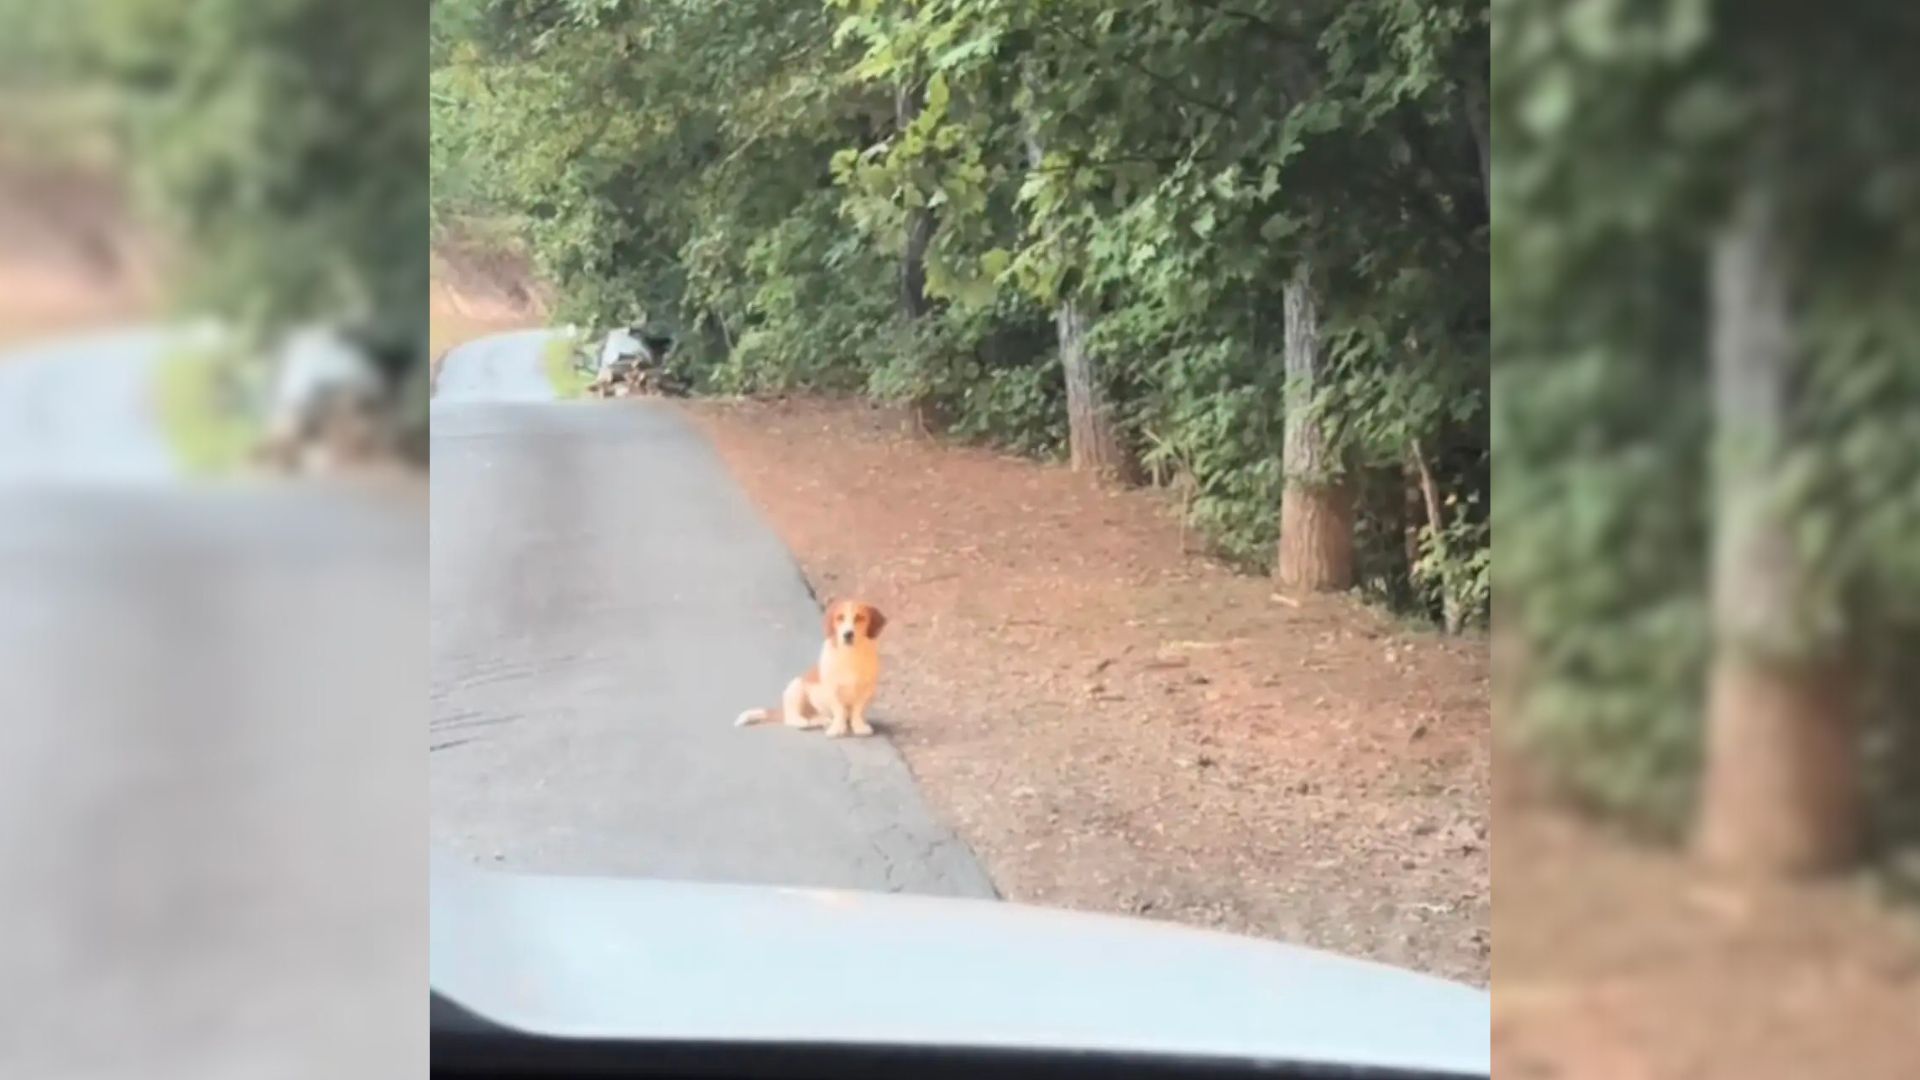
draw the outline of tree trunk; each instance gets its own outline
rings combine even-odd
[[[1103,378],[1102,364],[1086,345],[1093,324],[1083,300],[1069,295],[1055,309],[1058,352],[1064,376],[1068,416],[1069,461],[1075,471],[1092,471],[1103,478],[1131,484],[1142,480],[1141,464],[1121,436]],[[1030,123],[1024,131],[1030,165],[1037,169],[1044,160],[1044,150],[1038,133]],[[1030,86],[1034,84],[1031,69],[1026,74]]]
[[[1092,471],[1106,478],[1131,483],[1139,480],[1139,465],[1121,439],[1108,396],[1101,382],[1098,359],[1089,352],[1086,340],[1090,325],[1079,303],[1070,299],[1062,302],[1056,310],[1058,347],[1065,380],[1068,413],[1070,466],[1076,471]]]
[[[707,338],[707,347],[717,358],[724,359],[730,355],[734,344],[723,318],[716,312],[708,311],[701,323],[702,332]]]
[[[1409,454],[1402,464],[1400,477],[1403,498],[1402,521],[1406,564],[1411,584],[1412,571],[1419,561],[1421,552],[1421,523],[1426,521],[1425,503],[1419,475],[1411,456]]]
[[[1308,266],[1303,262],[1284,290],[1285,329],[1286,421],[1283,455],[1284,480],[1276,574],[1280,586],[1307,591],[1343,591],[1353,584],[1354,523],[1351,492],[1324,432],[1311,407],[1324,360],[1318,303]]]
[[[931,208],[922,205],[908,210],[899,277],[901,314],[909,325],[920,322],[930,310],[926,295],[926,255],[936,228],[936,220]],[[938,399],[929,391],[923,390],[915,392],[906,404],[922,436],[945,430],[947,419]],[[902,83],[895,92],[895,133],[903,133],[918,114],[923,87],[911,87]]]
[[[925,291],[925,256],[936,227],[935,216],[930,208],[922,206],[909,210],[902,259],[900,283],[902,312],[909,321],[919,319],[927,313],[928,307]],[[895,101],[897,130],[904,132],[918,114],[920,90],[903,85],[896,90]]]
[[[1842,663],[1809,654],[1796,640],[1808,569],[1795,541],[1791,522],[1770,498],[1788,418],[1792,352],[1787,272],[1775,207],[1758,189],[1748,192],[1714,246],[1711,265],[1712,385],[1717,448],[1712,587],[1713,657],[1708,689],[1705,763],[1695,841],[1702,859],[1730,870],[1776,877],[1838,868],[1858,855],[1861,805],[1849,686]]]
[[[1483,69],[1470,76],[1465,87],[1465,110],[1469,134],[1477,154],[1484,202],[1490,214],[1491,197],[1489,137],[1489,107],[1487,91],[1487,78]]]
[[[928,313],[929,307],[925,292],[925,262],[926,254],[935,230],[935,220],[931,210],[923,207],[909,211],[901,272],[901,302],[903,315],[910,320],[918,320]]]
[[[1410,454],[1417,473],[1427,527],[1431,538],[1430,545],[1437,558],[1444,561],[1449,555],[1443,505],[1437,481],[1417,439],[1409,442]],[[1441,593],[1443,627],[1448,634],[1459,634],[1464,627],[1466,615],[1455,592],[1448,587],[1443,575]]]

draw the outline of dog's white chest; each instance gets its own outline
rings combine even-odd
[[[830,644],[822,650],[820,665],[822,680],[842,701],[847,703],[869,696],[877,680],[878,664],[877,654],[870,648],[845,647],[835,648]]]

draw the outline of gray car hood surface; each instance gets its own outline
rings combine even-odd
[[[764,1044],[799,1043],[1101,1052],[1419,1070],[1471,1076],[1489,1075],[1490,1001],[1480,990],[1402,970],[1280,944],[1146,921],[979,901],[780,887],[530,875],[481,870],[439,855],[431,881],[430,978],[433,992],[492,1024],[534,1035],[571,1038]]]

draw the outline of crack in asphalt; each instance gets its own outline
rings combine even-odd
[[[446,717],[429,719],[429,731],[437,731],[510,724],[520,718],[516,716],[503,716],[475,713],[465,713]]]

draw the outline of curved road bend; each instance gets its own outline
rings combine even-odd
[[[819,608],[794,561],[701,437],[669,407],[641,402],[554,402],[538,357],[544,331],[490,337],[447,356],[432,409],[431,770],[433,842],[485,865],[534,870],[992,897],[993,887],[968,850],[930,815],[902,759],[884,738],[834,741],[777,727],[733,728],[739,710],[777,701],[782,685],[817,653]]]
[[[62,337],[0,349],[0,483],[169,484],[179,479],[179,469],[155,417],[155,373],[169,345],[180,338],[182,331],[143,327]]]

